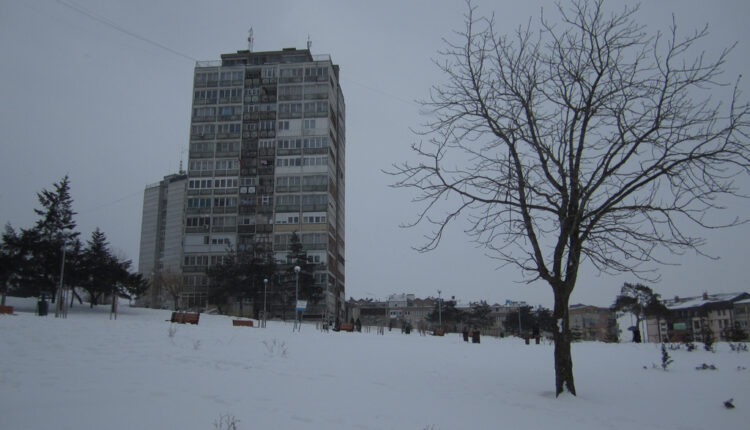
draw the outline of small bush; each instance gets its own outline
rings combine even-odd
[[[225,414],[220,416],[218,420],[214,421],[214,428],[217,430],[238,430],[238,424],[241,421],[234,416],[230,414]]]
[[[704,363],[701,365],[696,367],[696,370],[718,370],[718,368],[713,364],[709,365],[705,363]]]
[[[664,371],[666,371],[668,367],[673,361],[668,353],[666,345],[662,342],[661,351],[662,353],[661,366]]]
[[[280,356],[286,358],[288,353],[287,347],[284,341],[279,341],[278,339],[274,339],[270,342],[267,340],[263,341],[263,342],[270,356]]]

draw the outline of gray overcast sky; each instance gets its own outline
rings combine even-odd
[[[105,232],[113,248],[137,263],[143,191],[145,186],[178,169],[179,161],[187,159],[194,60],[217,60],[222,53],[246,49],[247,28],[254,27],[255,51],[304,47],[309,34],[314,54],[329,54],[341,68],[341,80],[347,104],[347,269],[347,297],[382,297],[396,291],[436,296],[438,289],[463,300],[525,300],[532,304],[552,305],[552,293],[546,284],[519,284],[520,274],[512,268],[501,269],[463,237],[459,224],[450,230],[439,250],[421,255],[409,248],[419,243],[423,230],[398,228],[417,214],[408,193],[387,187],[393,180],[380,172],[394,162],[413,158],[408,145],[418,138],[409,131],[424,121],[414,100],[427,97],[430,86],[442,79],[431,62],[452,30],[461,29],[466,5],[461,1],[347,1],[47,0],[3,0],[0,7],[0,222],[26,228],[35,222],[36,193],[69,173],[79,229],[85,239],[97,225]],[[750,248],[750,225],[729,230],[704,232],[707,253],[720,259],[712,260],[690,254],[669,259],[680,266],[659,267],[662,280],[653,287],[665,297],[713,292],[750,291],[743,271]],[[749,3],[743,0],[710,2],[675,0],[644,3],[638,16],[651,30],[666,29],[674,13],[683,32],[711,24],[709,52],[739,42],[726,67],[726,81],[733,81],[750,65]],[[542,5],[551,12],[550,1],[478,1],[480,14],[495,12],[501,30],[509,32],[537,15]],[[586,266],[571,301],[609,306],[623,282],[636,280],[631,277],[598,276]],[[749,216],[749,201],[729,202],[728,216]],[[75,6],[111,24],[106,25],[65,5]],[[131,35],[159,43],[164,49]]]

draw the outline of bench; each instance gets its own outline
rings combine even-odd
[[[249,327],[253,327],[253,321],[251,320],[232,320],[233,326],[240,326]]]
[[[14,310],[12,306],[0,306],[0,314],[13,314],[13,310]]]
[[[339,326],[339,331],[343,331],[352,332],[354,331],[354,324],[348,323],[341,323]]]
[[[181,323],[183,324],[188,323],[197,325],[199,321],[200,314],[196,313],[174,312],[173,311],[170,322],[177,323]]]

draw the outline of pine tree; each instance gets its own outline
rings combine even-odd
[[[54,301],[59,283],[63,249],[64,245],[67,252],[71,251],[79,233],[75,231],[76,224],[73,218],[75,214],[72,208],[73,199],[70,195],[70,185],[68,175],[53,185],[55,190],[43,190],[36,195],[41,208],[33,210],[40,218],[32,229],[21,231],[21,236],[28,263],[24,268],[26,273],[22,277],[22,295],[28,296],[32,295],[49,294]]]
[[[668,313],[667,309],[659,300],[660,295],[653,292],[652,289],[641,284],[634,284],[625,283],[611,308],[614,312],[625,312],[633,314],[636,318],[636,324],[630,328],[633,332],[633,343],[641,343],[640,324],[644,318],[652,316],[662,316]]]

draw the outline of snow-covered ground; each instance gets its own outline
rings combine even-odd
[[[9,304],[17,307],[15,316],[0,315],[0,429],[212,429],[221,415],[236,417],[239,429],[534,429],[545,428],[568,429],[750,429],[750,352],[732,353],[727,344],[717,344],[717,353],[669,351],[674,361],[667,372],[651,367],[662,363],[659,345],[577,343],[572,347],[578,396],[554,397],[553,349],[551,345],[527,345],[517,339],[482,338],[481,344],[464,343],[458,335],[435,337],[391,332],[387,334],[318,332],[313,325],[305,325],[300,333],[293,333],[291,324],[270,322],[267,329],[232,326],[230,317],[202,315],[198,326],[170,324],[168,311],[121,307],[118,320],[110,320],[107,307],[74,306],[67,319],[34,316],[32,301],[9,298]],[[714,364],[719,370],[695,370],[702,363]],[[723,402],[733,397],[736,409],[725,409]],[[171,338],[169,328],[177,328]]]

